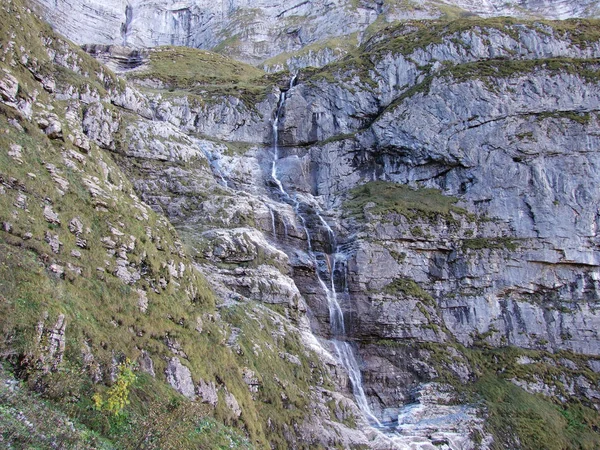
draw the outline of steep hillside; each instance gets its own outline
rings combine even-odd
[[[5,446],[139,448],[373,448],[377,449],[592,448],[599,447],[600,347],[598,332],[598,165],[600,126],[600,24],[596,20],[526,21],[505,18],[411,21],[387,26],[377,23],[325,67],[271,74],[204,50],[166,46],[135,53],[115,48],[121,66],[138,66],[120,77],[56,34],[17,0],[2,4],[0,75],[0,173],[2,374],[0,429]],[[295,21],[313,17],[315,26],[331,18],[310,3],[299,5]],[[336,17],[353,22],[369,8],[360,3],[349,9],[342,3]],[[563,2],[559,14],[593,14],[590,4]],[[186,5],[176,13],[163,9],[169,25],[186,29],[178,14],[195,17]],[[126,12],[122,38],[134,37],[136,4]],[[119,14],[110,11],[98,21],[112,39]],[[278,27],[288,22],[268,9],[253,12]],[[360,31],[394,6],[385,2],[355,31]],[[477,12],[507,11],[485,1]],[[524,2],[537,13],[550,7],[544,2]],[[279,44],[249,55],[270,56]],[[105,47],[86,47],[102,59]],[[239,41],[254,46],[252,35]],[[318,38],[336,35],[328,28]]]

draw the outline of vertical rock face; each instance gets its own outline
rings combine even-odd
[[[43,319],[37,325],[36,330],[37,334],[36,339],[38,358],[37,362],[40,370],[47,373],[56,371],[63,359],[65,350],[65,334],[67,325],[64,314],[59,315],[54,326],[49,326],[45,323],[48,318],[48,313],[46,312]]]
[[[139,47],[174,45],[210,49],[221,49],[244,60],[258,62],[285,52],[293,52],[327,38],[364,32],[367,27],[377,20],[418,19],[439,17],[443,11],[437,2],[418,0],[410,2],[352,2],[345,0],[326,2],[320,0],[292,3],[257,0],[245,2],[208,2],[204,0],[189,0],[184,2],[135,0],[124,4],[118,1],[99,1],[33,0],[43,8],[45,18],[62,34],[80,44],[112,44]],[[570,17],[592,17],[600,14],[597,4],[594,0],[528,1],[492,1],[446,0],[446,4],[481,16],[543,17],[553,19],[562,19]],[[313,54],[322,56],[309,57],[303,65],[329,61],[327,55],[315,47]],[[299,61],[291,61],[290,65],[298,67]],[[335,49],[335,44],[328,48]]]

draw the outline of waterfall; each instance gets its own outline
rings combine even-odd
[[[361,372],[352,346],[347,340],[346,330],[343,313],[338,297],[336,285],[343,287],[343,293],[347,298],[348,294],[346,275],[346,259],[337,244],[335,232],[319,211],[315,210],[315,215],[319,222],[320,228],[326,231],[328,248],[323,253],[313,249],[312,238],[309,230],[307,213],[301,211],[302,204],[296,196],[292,197],[285,189],[277,174],[277,161],[279,157],[279,124],[289,92],[293,87],[296,79],[296,74],[291,78],[288,91],[281,91],[272,124],[273,140],[272,149],[273,159],[271,167],[271,177],[284,201],[292,205],[297,216],[306,234],[308,252],[315,263],[317,279],[327,298],[330,320],[331,342],[336,351],[338,360],[348,373],[356,401],[364,416],[372,426],[382,427],[381,423],[375,416],[370,408],[363,388]],[[341,272],[342,280],[336,279],[336,270],[341,262],[344,266]],[[325,267],[319,265],[319,258],[325,262]]]
[[[276,225],[276,223],[274,211],[270,206],[269,209],[271,217],[271,221],[273,237],[275,239],[277,238]]]

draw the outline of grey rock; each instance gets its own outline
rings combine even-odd
[[[102,380],[102,371],[100,365],[96,361],[91,349],[88,343],[84,341],[82,348],[82,357],[84,366],[90,375],[94,383],[100,383]]]
[[[181,345],[177,340],[167,335],[164,340],[165,344],[170,351],[174,354],[181,357],[186,359],[188,358]]]
[[[16,104],[17,100],[17,95],[19,87],[19,84],[17,79],[4,68],[1,73],[2,77],[0,80],[0,94],[2,101],[11,104]]]
[[[10,146],[10,150],[8,151],[8,155],[15,159],[18,163],[22,163],[22,150],[23,150],[22,146],[21,146],[17,144],[11,144]]]
[[[587,362],[589,366],[594,372],[599,373],[600,373],[600,361],[598,360],[591,360]]]
[[[54,263],[49,266],[49,270],[57,276],[57,277],[61,278],[64,276],[65,270],[64,266],[59,265],[59,264]]]
[[[249,61],[261,61],[281,53],[297,51],[314,43],[331,37],[356,33],[360,37],[367,27],[378,19],[384,22],[395,20],[433,18],[441,16],[440,3],[424,0],[419,0],[409,7],[400,2],[382,3],[354,3],[342,1],[333,4],[320,0],[292,5],[286,3],[257,0],[247,3],[216,4],[202,0],[196,0],[181,4],[174,4],[164,1],[149,3],[139,0],[124,5],[116,0],[83,2],[36,0],[43,10],[45,16],[60,33],[80,44],[104,44],[131,46],[140,48],[163,45],[177,45],[210,49],[222,44],[227,37],[244,35],[244,39],[238,39],[228,50],[240,58]],[[551,2],[547,1],[505,1],[494,0],[479,2],[468,0],[454,0],[443,2],[483,16],[513,16],[562,18],[599,15],[598,7],[593,0]],[[138,60],[125,50],[116,49],[111,52],[117,56],[111,60],[127,65]],[[97,49],[89,48],[98,54]]]
[[[248,386],[249,391],[253,394],[257,394],[260,386],[260,382],[256,376],[255,372],[248,368],[243,368],[243,380]]]
[[[173,357],[168,361],[165,373],[167,382],[178,392],[192,400],[196,397],[195,391],[190,369],[182,364],[178,357]]]
[[[59,238],[60,237],[56,234],[50,233],[51,232],[47,231],[45,233],[45,240],[49,245],[53,253],[58,254],[60,253],[60,247],[63,245]]]
[[[117,131],[119,127],[119,115],[105,108],[102,103],[97,102],[89,105],[85,110],[82,125],[85,135],[99,146],[106,149],[114,150],[115,146],[114,139],[114,135]]]
[[[218,394],[217,387],[214,382],[210,381],[208,383],[201,379],[196,387],[196,391],[198,395],[203,403],[207,403],[213,406],[216,406],[218,399]]]
[[[142,350],[138,358],[138,362],[140,370],[154,377],[155,377],[154,364],[152,359],[150,355],[146,350]]]
[[[36,123],[44,132],[50,139],[60,139],[63,137],[62,132],[62,124],[59,118],[56,114],[47,112],[42,112],[36,115]]]
[[[71,233],[72,233],[77,236],[80,236],[83,232],[83,224],[79,218],[75,217],[70,221],[68,226]]]
[[[60,225],[61,222],[57,213],[55,213],[50,205],[45,205],[44,208],[43,214],[46,221],[52,224],[55,224]]]
[[[145,313],[147,310],[149,303],[146,291],[142,289],[137,289],[138,295],[138,307],[140,311],[140,312]]]
[[[49,316],[46,312],[43,319],[38,322],[36,329],[36,337],[38,356],[38,362],[42,371],[46,373],[56,371],[63,359],[65,348],[65,336],[67,323],[64,315],[60,314],[57,319],[56,323],[52,326],[45,326]]]

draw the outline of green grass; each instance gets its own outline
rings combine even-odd
[[[344,208],[352,215],[364,217],[365,211],[384,217],[395,214],[403,216],[412,221],[419,219],[430,220],[435,220],[439,218],[451,218],[453,214],[465,215],[467,211],[454,205],[459,199],[449,196],[445,196],[438,189],[424,188],[414,189],[405,185],[388,182],[377,181],[367,183],[351,190],[348,199],[344,204]]]
[[[150,50],[148,65],[141,70],[128,75],[129,80],[158,80],[165,89],[189,92],[200,95],[205,101],[216,100],[220,97],[228,95],[244,100],[248,106],[252,106],[256,102],[265,97],[271,86],[265,73],[256,67],[236,61],[220,54],[193,48],[164,46]]]
[[[488,412],[487,428],[495,438],[494,449],[515,448],[526,450],[546,449],[550,450],[577,449],[594,449],[600,447],[600,436],[596,431],[600,423],[598,412],[575,401],[559,405],[540,395],[531,394],[503,378],[492,375],[485,375],[475,385],[475,391],[483,400]]]
[[[393,281],[384,288],[384,292],[391,295],[396,295],[401,294],[405,296],[421,299],[430,304],[434,303],[434,298],[413,280],[408,278],[398,278]]]
[[[541,113],[537,115],[538,120],[543,120],[548,118],[563,119],[567,119],[578,123],[582,125],[587,125],[591,121],[592,117],[590,113],[579,112],[575,111],[555,111],[553,112],[549,112]]]

